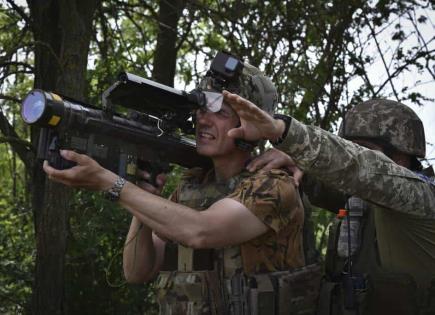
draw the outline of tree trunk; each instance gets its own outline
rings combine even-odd
[[[178,22],[185,4],[185,0],[173,0],[175,1],[159,0],[159,29],[156,48],[154,55],[153,70],[152,76],[154,80],[166,85],[173,86],[176,68],[177,48],[177,39],[178,33],[177,28]]]
[[[35,43],[35,78],[34,87],[57,92],[78,99],[83,99],[85,89],[87,60],[92,28],[92,22],[97,0],[28,0],[32,22],[32,27]],[[68,219],[67,212],[71,191],[63,186],[46,181],[40,162],[36,162],[33,167],[32,186],[32,204],[34,212],[36,241],[36,263],[35,280],[32,303],[32,310],[34,314],[66,314],[66,307],[64,301],[64,270],[67,239],[67,225]],[[37,141],[38,129],[32,129],[32,141]]]

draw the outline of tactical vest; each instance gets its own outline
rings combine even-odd
[[[212,250],[206,249],[193,250],[178,244],[167,244],[165,254],[165,264],[157,279],[158,299],[161,314],[234,314],[238,315],[257,314],[306,314],[313,313],[318,294],[321,275],[320,267],[316,265],[309,266],[295,270],[291,272],[285,271],[251,275],[244,274],[244,263],[253,258],[243,254],[243,245],[235,246]],[[221,185],[212,181],[204,183],[191,177],[181,182],[181,191],[178,202],[191,208],[200,211],[206,209],[215,202],[230,194],[242,180],[253,174],[243,172]]]
[[[430,287],[422,289],[418,288],[412,276],[404,273],[393,273],[381,267],[376,242],[375,211],[383,211],[368,203],[360,222],[359,231],[360,240],[355,253],[352,257],[352,266],[349,270],[349,258],[339,254],[339,248],[340,228],[346,218],[336,219],[329,230],[329,237],[325,265],[325,276],[322,283],[317,315],[364,314],[376,315],[381,314],[415,315],[420,314],[435,314],[435,280]],[[355,247],[351,244],[350,248]]]

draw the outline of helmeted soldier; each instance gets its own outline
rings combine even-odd
[[[246,163],[250,160],[252,144],[245,142],[237,142],[227,136],[227,132],[240,124],[239,118],[229,105],[223,102],[222,89],[228,89],[258,103],[265,110],[272,113],[277,101],[276,90],[270,80],[254,67],[228,54],[219,53],[213,61],[210,70],[198,86],[207,98],[207,108],[197,110],[195,117],[197,150],[199,154],[209,157],[214,165],[210,170],[194,169],[187,171],[169,201],[148,192],[156,192],[162,187],[143,186],[147,192],[128,182],[122,188],[119,201],[133,216],[124,251],[123,260],[124,273],[127,281],[141,283],[152,280],[157,275],[157,296],[161,314],[272,314],[280,310],[284,312],[293,304],[295,310],[313,309],[313,305],[301,298],[300,283],[310,276],[314,287],[320,278],[312,277],[313,272],[300,269],[291,274],[287,271],[304,266],[304,259],[302,241],[303,207],[293,179],[283,170],[274,170],[252,174],[244,170]],[[109,189],[116,181],[116,175],[102,168],[88,157],[69,152],[64,157],[77,161],[79,166],[70,170],[68,174],[45,165],[45,169],[52,179],[78,186],[92,173],[99,183],[82,185],[96,189]],[[315,297],[315,288],[309,294]],[[294,299],[288,298],[292,290]]]
[[[339,217],[331,228],[325,265],[326,273],[320,297],[319,314],[433,314],[435,310],[435,181],[422,170],[417,157],[425,157],[425,142],[423,126],[419,118],[409,107],[397,102],[385,100],[373,100],[359,104],[347,113],[340,129],[341,138],[314,126],[307,126],[290,117],[275,119],[260,111],[252,104],[234,95],[225,93],[226,99],[239,114],[242,122],[242,127],[230,131],[230,135],[251,140],[266,138],[275,141],[276,147],[289,155],[284,154],[276,150],[268,153],[251,164],[250,169],[277,167],[285,164],[298,166],[305,174],[303,187],[313,203],[324,208],[337,212]]]

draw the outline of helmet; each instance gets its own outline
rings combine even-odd
[[[376,99],[360,103],[347,112],[339,131],[339,135],[344,138],[351,140],[357,138],[380,140],[390,145],[397,150],[403,153],[423,158],[425,157],[425,138],[423,125],[421,121],[412,109],[405,105],[399,102],[381,99]]]
[[[214,77],[210,72],[200,81],[198,88],[205,90],[212,90],[220,92],[224,89],[237,94],[255,104],[263,110],[271,114],[273,114],[276,108],[278,99],[277,89],[269,78],[264,75],[259,69],[244,61],[242,70],[239,76],[236,78],[225,87],[220,84],[215,84],[219,79]]]

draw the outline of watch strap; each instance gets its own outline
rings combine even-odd
[[[286,137],[289,130],[292,118],[292,117],[286,115],[278,114],[274,114],[273,117],[274,119],[278,119],[283,120],[285,124],[285,128],[284,131],[280,137],[275,141],[270,141],[274,146],[278,145],[282,143]]]
[[[120,176],[119,175],[112,187],[108,190],[103,193],[104,197],[109,200],[114,202],[119,200],[121,192],[126,182],[126,180]]]

